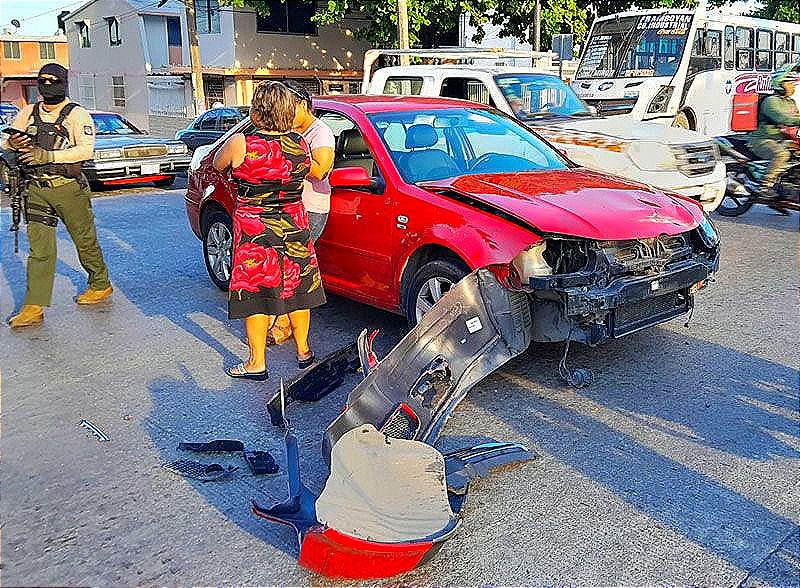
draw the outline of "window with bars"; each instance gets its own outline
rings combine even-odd
[[[215,34],[220,33],[220,16],[218,0],[196,0],[196,24],[198,33],[203,34]]]
[[[79,46],[82,48],[87,48],[91,47],[88,22],[81,21],[76,23],[78,31],[79,41]]]
[[[124,108],[126,105],[126,101],[124,80],[124,76],[112,76],[112,102],[114,106]]]
[[[4,58],[11,59],[21,59],[20,46],[18,41],[3,41],[3,52]]]
[[[96,101],[95,94],[94,77],[91,75],[79,75],[79,92],[81,105],[90,110],[96,109]]]
[[[55,43],[51,42],[39,42],[39,49],[40,59],[45,60],[55,60]]]
[[[108,27],[109,40],[110,46],[118,46],[122,43],[119,31],[119,20],[115,17],[105,17]]]
[[[269,8],[269,16],[256,15],[256,30],[260,33],[288,33],[314,35],[318,34],[316,23],[311,20],[316,11],[315,1],[293,0],[266,0]]]

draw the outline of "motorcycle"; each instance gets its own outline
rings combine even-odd
[[[725,198],[716,210],[723,216],[734,217],[745,213],[755,204],[764,204],[783,214],[787,214],[791,210],[800,211],[800,160],[797,156],[797,152],[800,148],[800,138],[798,138],[797,129],[791,129],[795,132],[785,132],[787,138],[791,140],[795,151],[791,167],[782,174],[775,187],[778,197],[767,197],[761,193],[760,183],[770,164],[768,160],[761,159],[749,150],[747,146],[748,135],[744,134],[737,136],[719,137],[715,140],[727,169],[727,184]]]

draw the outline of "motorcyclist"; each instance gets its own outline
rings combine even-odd
[[[759,108],[758,119],[758,129],[751,135],[747,147],[759,157],[771,162],[761,181],[760,190],[764,198],[777,198],[775,186],[782,173],[790,167],[789,162],[792,156],[790,147],[791,143],[782,132],[783,127],[800,127],[800,115],[796,104],[792,97],[795,91],[797,74],[795,66],[788,66],[775,72],[772,77],[773,94],[763,99]]]

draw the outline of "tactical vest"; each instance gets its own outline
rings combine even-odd
[[[78,104],[68,102],[61,110],[55,122],[51,123],[42,121],[40,114],[40,103],[35,103],[32,114],[33,124],[28,127],[27,132],[36,137],[35,144],[47,151],[59,151],[71,147],[68,130],[63,125],[64,121]],[[39,176],[59,176],[76,179],[81,177],[81,162],[74,163],[50,163],[33,167],[33,174]]]

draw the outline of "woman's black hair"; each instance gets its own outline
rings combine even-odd
[[[296,95],[303,101],[305,101],[307,104],[309,112],[313,112],[313,104],[311,95],[305,86],[293,80],[284,80],[283,83]]]

